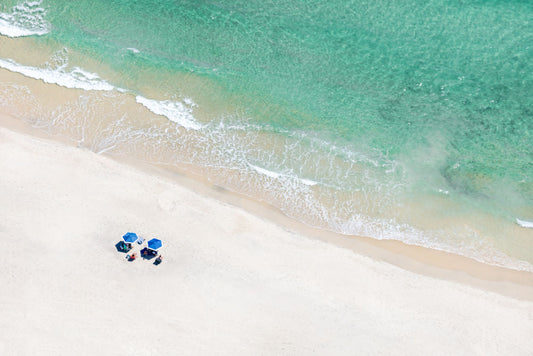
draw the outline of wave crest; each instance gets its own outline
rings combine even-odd
[[[516,219],[517,224],[523,227],[529,228],[533,228],[533,222],[521,220],[517,218]]]
[[[92,90],[109,91],[115,89],[120,90],[101,78],[96,74],[88,72],[78,67],[74,67],[71,71],[66,71],[64,66],[55,69],[47,68],[41,68],[23,65],[9,59],[0,59],[0,67],[23,75],[31,78],[38,79],[50,84],[56,84],[68,88],[88,90]]]
[[[139,95],[135,97],[137,102],[142,105],[155,114],[167,117],[170,120],[188,129],[199,130],[203,127],[194,117],[192,114],[192,110],[191,106],[195,104],[187,104],[189,101],[180,102],[167,100],[161,101],[154,100],[145,98],[145,97]]]
[[[50,24],[45,20],[46,10],[40,6],[42,1],[27,1],[13,7],[9,13],[0,13],[0,34],[9,37],[20,37],[36,35],[40,36],[50,32]]]

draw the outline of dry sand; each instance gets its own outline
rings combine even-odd
[[[0,238],[2,249],[0,261],[0,355],[310,355],[348,355],[363,354],[406,355],[533,355],[533,294],[529,285],[522,290],[524,298],[518,299],[471,285],[434,277],[404,269],[376,258],[289,230],[239,208],[186,188],[167,178],[125,165],[88,151],[0,128]],[[114,246],[126,231],[135,231],[145,238],[158,237],[164,241],[163,264],[156,266],[145,260],[128,261]]]

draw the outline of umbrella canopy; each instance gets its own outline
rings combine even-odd
[[[156,250],[162,247],[162,243],[161,240],[154,238],[150,240],[149,240],[147,244],[149,249]]]
[[[138,238],[137,234],[131,232],[127,232],[123,237],[124,241],[128,243],[132,243],[136,241],[137,241]]]

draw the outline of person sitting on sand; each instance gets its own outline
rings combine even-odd
[[[130,258],[131,260],[135,260],[136,256],[136,255],[137,254],[133,253]]]

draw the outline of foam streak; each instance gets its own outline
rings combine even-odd
[[[35,1],[31,2],[25,2],[14,7],[12,9],[10,13],[0,13],[0,34],[9,37],[20,37],[36,35],[40,36],[49,32],[50,26],[44,18],[46,11],[41,6],[40,8],[41,1]]]
[[[168,100],[160,101],[148,99],[140,95],[136,97],[136,101],[144,106],[149,110],[155,114],[167,117],[170,120],[188,129],[199,130],[203,127],[194,117],[192,114],[192,109],[181,102]]]
[[[533,228],[533,222],[526,221],[516,218],[516,220],[517,224],[523,227],[529,228]]]
[[[71,72],[67,72],[62,68],[54,69],[25,66],[8,59],[0,59],[0,67],[23,75],[31,78],[38,79],[50,84],[56,84],[68,88],[88,90],[94,90],[109,91],[117,88],[103,80],[96,74],[88,72],[78,67],[73,68]]]

